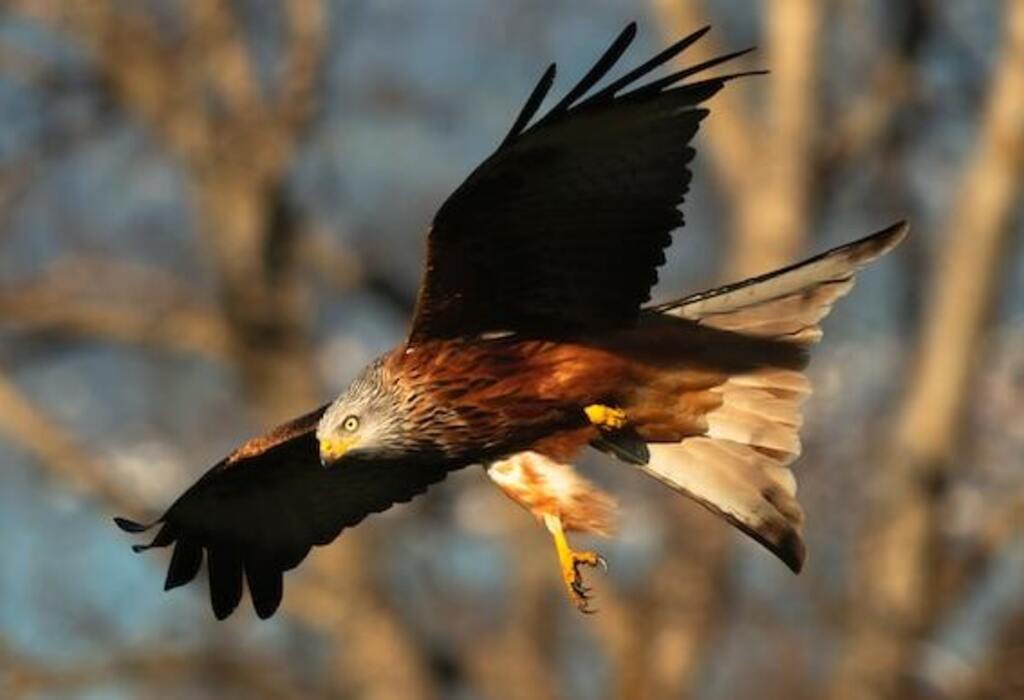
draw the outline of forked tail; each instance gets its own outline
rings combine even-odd
[[[654,343],[647,349],[649,365],[659,368],[629,413],[641,439],[651,442],[647,462],[638,467],[717,513],[767,547],[795,571],[800,571],[805,554],[802,536],[803,511],[796,499],[796,481],[788,466],[800,455],[801,404],[812,389],[803,371],[809,346],[821,338],[820,324],[836,300],[851,290],[857,270],[895,247],[907,233],[907,223],[902,223],[785,269],[647,309],[641,333]],[[673,354],[684,356],[672,367]]]

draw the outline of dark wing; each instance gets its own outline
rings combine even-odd
[[[697,31],[601,89],[587,95],[619,59],[636,34],[631,23],[577,85],[543,117],[527,129],[553,82],[555,66],[547,70],[497,151],[470,175],[437,212],[428,240],[427,263],[409,341],[411,345],[426,340],[504,331],[544,335],[626,326],[635,323],[640,305],[648,299],[672,232],[683,222],[679,207],[691,178],[687,165],[695,153],[689,144],[707,110],[698,106],[740,73],[684,84],[686,78],[747,52],[726,55],[638,86],[637,82],[700,38],[708,29]]]
[[[355,525],[371,513],[380,512],[397,503],[406,502],[446,476],[446,467],[388,463],[344,462],[331,469],[320,465],[315,429],[324,407],[251,441],[208,471],[172,505],[157,523],[162,525],[151,544],[135,546],[136,551],[175,544],[165,584],[167,590],[186,584],[198,574],[205,550],[208,567],[211,604],[218,620],[227,617],[239,603],[245,576],[257,615],[264,619],[276,612],[283,592],[283,572],[296,567],[314,545],[324,545],[335,539],[344,528]],[[125,532],[141,532],[148,527],[118,517],[114,520]]]

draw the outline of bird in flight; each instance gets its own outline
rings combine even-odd
[[[616,500],[574,470],[571,462],[588,446],[648,474],[713,511],[769,549],[795,572],[803,565],[802,514],[790,465],[800,454],[801,403],[811,390],[803,369],[831,305],[851,289],[858,269],[899,244],[908,229],[904,222],[784,269],[656,306],[646,305],[673,231],[684,222],[679,208],[690,183],[691,141],[709,110],[703,105],[741,72],[705,78],[707,71],[747,52],[735,52],[653,78],[649,75],[701,39],[705,27],[597,89],[637,34],[631,23],[573,88],[542,116],[535,118],[556,77],[554,64],[544,73],[499,146],[444,202],[429,229],[426,267],[408,335],[402,344],[373,362],[332,402],[248,441],[211,468],[150,526],[115,518],[121,529],[134,533],[159,525],[155,538],[136,551],[173,545],[165,589],[193,581],[206,558],[213,613],[222,620],[239,605],[245,581],[258,616],[272,616],[283,598],[283,573],[298,566],[314,545],[325,545],[369,515],[414,498],[454,470],[481,464],[493,484],[535,516],[552,535],[566,593],[581,611],[591,610],[582,568],[605,565],[600,554],[572,549],[567,532],[609,534],[614,528]]]

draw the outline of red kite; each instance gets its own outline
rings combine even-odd
[[[242,445],[206,473],[154,523],[163,525],[151,543],[135,549],[174,545],[165,588],[175,588],[195,578],[206,552],[213,613],[223,619],[237,607],[246,580],[258,616],[272,616],[282,599],[283,573],[297,566],[314,545],[326,545],[368,515],[409,500],[454,470],[479,463],[497,486],[541,520],[553,536],[568,596],[583,611],[589,608],[580,568],[605,563],[599,554],[571,549],[565,532],[609,533],[615,514],[615,501],[574,471],[571,462],[588,445],[640,469],[727,519],[799,572],[803,562],[802,516],[789,466],[799,454],[800,403],[811,390],[804,372],[809,346],[821,337],[819,323],[839,297],[850,291],[859,268],[896,246],[908,230],[903,223],[788,268],[657,306],[645,306],[673,231],[683,224],[679,206],[691,180],[692,138],[709,110],[702,105],[742,72],[704,79],[703,72],[747,52],[732,53],[644,82],[650,73],[680,54],[708,30],[703,28],[598,89],[637,32],[631,23],[574,88],[543,116],[533,121],[554,80],[555,66],[548,67],[500,145],[443,204],[430,227],[426,268],[407,341],[372,363],[336,400]],[[137,533],[146,527],[117,518],[122,529]]]

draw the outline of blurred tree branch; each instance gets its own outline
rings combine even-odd
[[[234,359],[231,342],[231,330],[221,311],[162,269],[140,264],[76,256],[58,259],[38,274],[22,281],[0,287],[0,325],[29,336],[77,338],[139,346],[153,352],[193,354],[213,361],[230,364]],[[363,281],[364,276],[359,259],[324,235],[306,237],[300,251],[303,269],[315,270],[337,292],[349,291]]]
[[[69,4],[55,0],[13,0],[11,10],[71,35],[85,47],[102,82],[118,106],[138,120],[182,164],[200,222],[201,242],[219,290],[219,320],[204,312],[176,310],[183,325],[170,346],[218,355],[226,351],[239,371],[259,422],[269,424],[307,410],[321,397],[307,324],[311,316],[302,272],[303,242],[285,186],[293,158],[308,130],[317,105],[315,90],[326,54],[326,20],[321,0],[280,0],[286,24],[282,66],[275,84],[264,88],[235,10],[228,0],[190,0],[182,5],[181,35],[159,24],[144,6],[110,0]],[[328,634],[335,649],[339,682],[370,697],[425,697],[430,687],[416,650],[366,574],[367,564],[358,533],[346,533],[345,543],[315,555],[307,573],[329,585],[327,594],[302,590],[303,577],[291,582],[287,608],[309,625]],[[143,313],[50,297],[41,289],[23,289],[7,308],[23,324],[94,333],[143,343],[168,341],[155,324],[147,324]],[[68,458],[30,435],[47,436],[46,420],[9,394],[10,414],[27,427],[15,431],[48,468],[63,476]],[[130,513],[140,508],[130,494],[120,494],[112,501]],[[96,464],[78,464],[79,474],[103,474]]]
[[[181,652],[158,650],[131,650],[113,654],[107,660],[55,667],[15,653],[0,641],[0,676],[7,700],[36,697],[41,693],[80,693],[96,686],[109,686],[113,683],[120,687],[138,684],[165,689],[188,686],[190,680],[197,682],[212,677],[236,690],[256,694],[262,698],[302,698],[307,696],[279,665],[267,663],[262,659],[241,659],[206,649],[198,652]]]
[[[893,696],[904,682],[907,657],[931,612],[935,522],[935,506],[941,492],[936,486],[945,478],[948,462],[961,437],[961,414],[974,372],[984,359],[977,354],[978,341],[992,305],[1002,263],[1000,253],[1011,231],[1010,217],[1018,200],[1024,153],[1024,32],[1024,3],[1006,3],[1004,47],[986,104],[977,146],[965,167],[955,200],[949,214],[936,269],[931,281],[926,313],[910,380],[896,418],[891,443],[883,460],[880,488],[860,548],[859,582],[847,648],[833,687],[833,697],[849,700]]]
[[[999,647],[1001,638],[1010,635],[1024,609],[1020,601],[1024,592],[1024,541],[1021,536],[1024,517],[1024,494],[1016,492],[1008,495],[1004,503],[996,503],[991,514],[981,526],[985,559],[980,562],[973,557],[962,567],[969,578],[950,605],[939,614],[927,644],[920,649],[914,661],[913,679],[932,694],[943,698],[971,697],[980,690],[990,689],[1006,682],[1006,669],[999,667],[1005,656]],[[1016,697],[1020,692],[995,692],[988,690],[988,697]],[[1001,672],[1005,679],[995,677]]]
[[[204,303],[182,284],[170,278],[161,270],[142,265],[77,257],[58,260],[38,275],[20,283],[0,288],[0,324],[24,334],[65,335],[142,346],[152,351],[193,353],[217,361],[230,361],[230,331],[218,310]]]
[[[34,457],[45,467],[47,472],[63,483],[93,499],[109,504],[112,508],[128,511],[134,510],[139,502],[138,495],[109,473],[72,432],[60,425],[24,395],[7,376],[0,372],[0,433]]]
[[[818,167],[821,172],[833,171],[839,163],[855,161],[870,148],[877,145],[880,138],[890,127],[894,115],[915,89],[914,72],[907,62],[899,58],[891,56],[884,59],[875,67],[865,92],[859,94],[850,107],[844,110],[836,126],[826,134]]]
[[[314,109],[313,87],[326,51],[322,2],[291,0],[284,3],[288,25],[287,64],[276,92],[261,91],[252,56],[227,0],[195,1],[184,4],[185,37],[178,41],[166,35],[142,7],[103,0],[87,3],[33,2],[22,0],[14,5],[26,15],[71,33],[89,49],[98,71],[119,104],[151,130],[185,166],[201,222],[202,240],[214,267],[233,351],[261,419],[270,423],[305,409],[317,398],[305,322],[309,315],[296,262],[297,230],[287,208],[284,184],[292,158]]]

